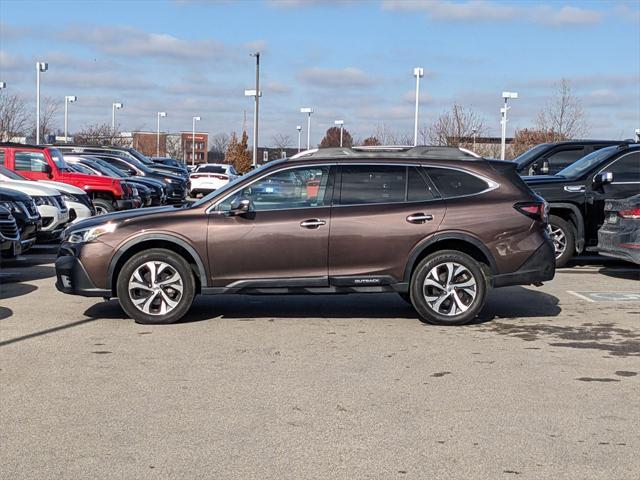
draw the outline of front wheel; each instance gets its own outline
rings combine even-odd
[[[423,321],[433,324],[446,325],[459,325],[472,321],[484,306],[487,292],[487,281],[480,265],[476,260],[464,253],[452,250],[445,250],[431,254],[420,262],[413,273],[410,287],[411,299],[414,306]]]
[[[93,199],[93,203],[96,211],[96,215],[101,215],[110,213],[115,211],[115,209],[112,202],[108,200],[100,198]]]
[[[176,322],[184,316],[191,306],[195,293],[195,280],[190,266],[183,257],[172,251],[164,249],[152,249],[136,254],[125,263],[118,276],[117,291],[119,302],[126,313],[138,323],[143,324],[168,324]]]
[[[552,215],[549,219],[547,227],[548,234],[552,241],[554,246],[556,262],[556,268],[560,268],[566,265],[569,260],[575,255],[575,235],[573,227],[569,222],[560,217]]]

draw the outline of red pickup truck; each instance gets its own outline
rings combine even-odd
[[[63,156],[56,148],[10,143],[0,143],[0,164],[32,180],[52,180],[69,184],[85,190],[90,197],[98,213],[106,213],[114,211],[135,208],[139,207],[139,202],[133,195],[133,190],[130,185],[115,178],[89,175],[73,172],[66,163]]]

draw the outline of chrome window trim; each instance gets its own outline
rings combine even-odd
[[[406,202],[387,202],[352,204],[337,204],[332,201],[332,205],[327,205],[312,207],[298,207],[261,210],[259,211],[272,211],[295,210],[319,208],[385,205],[412,204],[446,200],[450,199],[463,198],[484,194],[499,188],[500,184],[483,176],[458,167],[428,164],[425,163],[395,162],[384,163],[380,162],[344,162],[331,161],[309,164],[301,164],[288,166],[267,172],[251,182],[236,189],[216,201],[205,210],[205,214],[225,214],[225,212],[216,211],[215,208],[226,199],[235,194],[241,189],[245,188],[273,173],[298,168],[309,168],[326,166],[351,165],[384,166],[419,167],[448,169],[464,173],[475,177],[485,182],[489,187],[477,193],[444,198],[444,196],[434,199],[422,201]]]
[[[634,149],[633,151],[627,152],[615,159],[609,163],[595,174],[592,176],[594,177],[605,171],[612,165],[627,156],[635,153],[639,151],[639,150]],[[615,178],[614,181],[610,183],[612,184],[610,185],[621,184],[640,184],[640,180],[639,182],[615,182]]]

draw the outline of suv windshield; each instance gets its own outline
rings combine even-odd
[[[560,171],[557,175],[565,177],[572,180],[580,178],[583,175],[588,172],[602,161],[609,157],[616,151],[618,147],[614,145],[615,146],[607,147],[595,151],[587,155]]]
[[[512,160],[517,163],[519,167],[526,164],[530,159],[538,155],[548,147],[548,144],[542,144],[535,146],[521,154]]]
[[[68,164],[66,163],[62,154],[58,149],[49,148],[48,151],[50,156],[58,168],[63,171],[69,171],[70,169]]]
[[[0,175],[4,176],[12,180],[18,180],[23,181],[28,180],[28,179],[6,168],[7,167],[0,166]]]

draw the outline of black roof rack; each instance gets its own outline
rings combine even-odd
[[[289,158],[292,159],[301,159],[334,158],[338,157],[347,158],[379,158],[382,156],[393,158],[426,158],[460,160],[478,160],[483,158],[472,151],[463,148],[443,146],[358,146],[349,148],[329,148],[310,150],[304,151]]]
[[[41,145],[27,144],[15,142],[0,142],[0,146],[7,147],[11,147],[32,148],[43,149],[48,147],[45,145]]]

